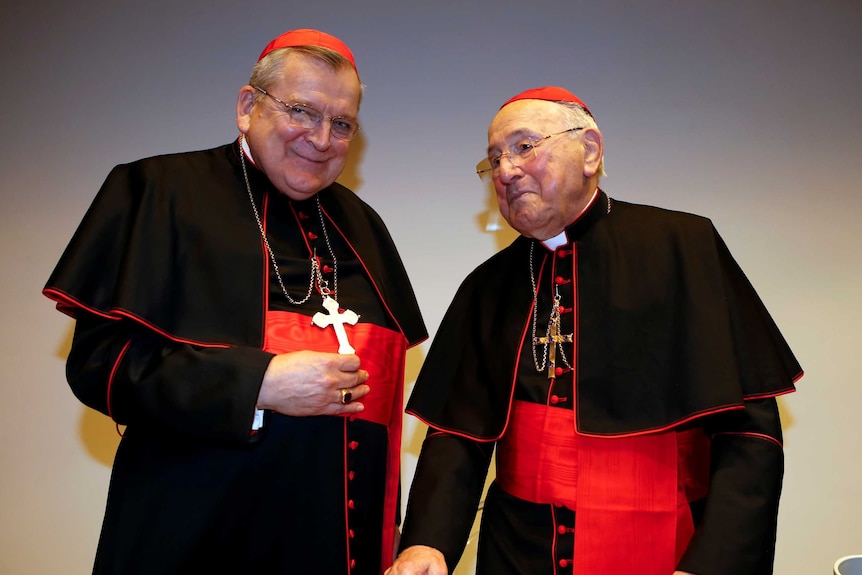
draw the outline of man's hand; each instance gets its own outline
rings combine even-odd
[[[360,369],[360,360],[358,356],[308,351],[302,351],[276,355],[271,361],[264,375],[258,398],[257,407],[292,416],[333,415],[358,413],[365,408],[359,400],[370,392],[370,387],[364,383],[368,378],[368,372]],[[342,404],[342,388],[351,394],[350,403]]]
[[[383,575],[448,575],[448,571],[443,554],[435,548],[419,545],[415,545],[407,548],[399,555],[395,562]]]

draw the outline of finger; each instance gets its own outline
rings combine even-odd
[[[345,387],[335,390],[336,394],[335,403],[343,405],[346,405],[356,401],[367,395],[370,391],[370,386],[364,384],[351,387]]]
[[[346,354],[344,355],[338,355],[338,370],[345,372],[356,372],[360,366],[360,360],[358,356],[354,354]]]
[[[361,384],[354,387],[350,389],[352,396],[351,401],[356,401],[361,399],[370,393],[371,387],[365,384]]]

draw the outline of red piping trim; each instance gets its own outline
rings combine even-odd
[[[321,204],[321,210],[324,215],[330,224],[334,227],[353,253],[364,270],[365,274],[378,296],[387,313],[398,328],[399,333],[406,334],[398,321],[397,318],[390,308],[387,301],[383,296],[373,276],[366,266],[364,261],[347,237],[328,214]],[[408,341],[408,349],[420,344],[428,339],[427,335],[426,337],[412,345]]]
[[[219,348],[225,348],[234,347],[230,344],[220,343],[204,342],[178,337],[169,333],[129,311],[122,308],[113,308],[107,312],[98,310],[87,305],[68,294],[52,288],[46,288],[42,293],[59,304],[74,308],[79,308],[103,318],[115,321],[125,318],[136,322],[174,342],[188,344],[202,347]],[[58,305],[59,310],[69,314]]]
[[[120,364],[132,343],[130,339],[123,347],[113,365],[108,380],[106,395],[106,405],[109,417],[116,422],[113,414],[111,398],[112,396],[112,391],[114,380]]]
[[[577,242],[573,242],[571,251],[572,279],[572,309],[573,331],[571,355],[572,371],[572,398],[576,422],[578,413],[577,406],[579,376],[579,367],[580,363],[578,354],[580,333],[578,328],[580,317],[579,290],[578,261],[578,247]],[[594,200],[598,197],[598,193],[595,193]]]
[[[349,575],[351,572],[351,551],[349,534],[350,528],[350,511],[348,503],[350,499],[349,489],[348,466],[348,418],[343,418],[343,468],[345,472],[343,477],[344,493],[344,505],[343,505],[345,516],[345,531],[344,536],[346,556],[346,573]]]
[[[263,279],[262,283],[263,297],[262,296],[263,305],[260,311],[261,315],[261,337],[260,341],[266,344],[266,323],[267,313],[269,309],[269,296],[270,266],[272,265],[266,245],[262,237],[259,241],[260,247],[260,253],[262,261],[262,269]],[[262,225],[264,229],[264,235],[266,235],[267,216],[269,195],[264,193],[263,202],[263,218]]]
[[[550,512],[552,516],[553,534],[554,532],[553,539],[551,550],[551,563],[553,566],[553,570],[554,575],[556,575],[557,571],[557,560],[556,558],[558,538],[559,535],[557,529],[558,524],[556,514],[554,510],[553,506],[550,506]]]
[[[783,443],[776,438],[766,434],[749,432],[731,432],[720,432],[713,434],[713,438],[718,436],[727,435],[743,436],[759,440],[763,440],[776,444],[779,448],[783,449]]]

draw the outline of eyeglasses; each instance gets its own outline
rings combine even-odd
[[[504,157],[508,158],[509,162],[516,167],[522,167],[537,157],[537,153],[536,149],[543,143],[553,137],[572,132],[584,129],[584,127],[574,127],[539,138],[532,139],[528,138],[523,139],[508,147],[506,151],[500,154],[494,155],[484,159],[477,164],[476,171],[481,180],[486,180],[499,172],[500,166]]]
[[[325,119],[329,120],[331,127],[330,131],[331,135],[341,140],[350,141],[356,134],[361,129],[356,119],[343,116],[325,116],[317,110],[307,105],[298,103],[288,103],[276,97],[259,87],[253,86],[256,90],[270,98],[277,103],[283,106],[291,124],[295,125],[307,130],[313,130]]]

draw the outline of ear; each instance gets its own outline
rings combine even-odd
[[[601,164],[603,156],[603,137],[600,131],[595,128],[586,128],[583,134],[584,150],[584,176],[589,178],[597,173]]]
[[[255,104],[255,99],[256,91],[252,86],[246,85],[241,88],[238,94],[237,101],[236,110],[237,126],[240,132],[244,134],[248,133],[251,122],[252,111]]]

